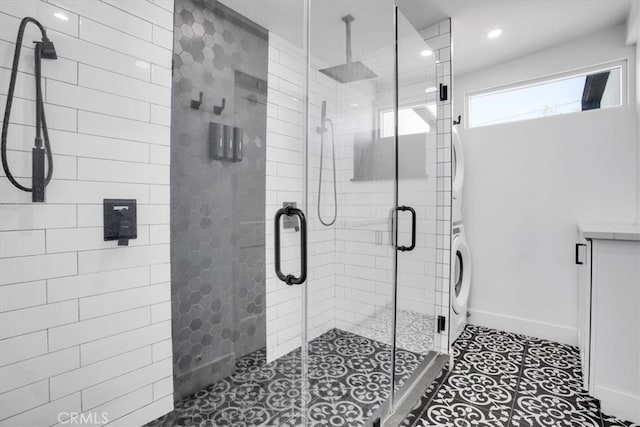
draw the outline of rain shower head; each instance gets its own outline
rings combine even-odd
[[[367,79],[375,78],[378,75],[359,61],[352,62],[351,39],[351,22],[353,22],[355,18],[351,15],[347,15],[342,18],[346,25],[346,63],[341,65],[334,66],[319,70],[319,71],[340,83],[347,83]]]
[[[360,61],[348,63],[323,69],[319,71],[340,83],[348,83],[361,80],[374,78],[378,76]]]

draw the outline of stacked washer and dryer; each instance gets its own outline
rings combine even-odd
[[[464,227],[462,223],[462,195],[464,179],[464,159],[462,143],[458,134],[454,129],[453,136],[452,165],[452,235],[450,288],[451,308],[450,312],[451,316],[449,332],[450,344],[456,340],[466,325],[468,303],[470,291],[471,277],[471,263],[470,252],[466,240]]]

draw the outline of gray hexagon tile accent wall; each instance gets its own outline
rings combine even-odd
[[[232,374],[236,359],[265,346],[266,334],[265,311],[265,236],[266,100],[266,85],[268,61],[268,31],[214,1],[176,0],[175,5],[172,107],[171,172],[171,243],[174,386],[176,400]],[[209,159],[209,122],[233,125],[244,130],[244,159],[238,163]],[[201,91],[204,99],[199,109],[191,109],[191,99],[197,100]],[[218,115],[213,112],[214,105],[220,105],[224,97],[225,109]]]

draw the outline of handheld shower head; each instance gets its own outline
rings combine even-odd
[[[324,123],[326,120],[326,108],[327,104],[326,100],[324,100],[322,101],[321,112],[321,123],[325,124]]]
[[[328,130],[325,128],[326,118],[326,113],[327,101],[323,99],[321,106],[321,116],[320,125],[316,128],[316,132],[319,134],[323,134]]]
[[[41,59],[56,60],[57,56],[54,45],[47,37],[45,28],[39,21],[31,17],[24,17],[20,23],[17,35],[6,100],[0,145],[0,155],[4,172],[11,184],[22,191],[32,192],[32,202],[45,202],[45,189],[52,177],[53,169],[53,156],[50,144],[43,99],[41,67]],[[35,62],[34,67],[34,72],[36,91],[35,116],[35,133],[34,146],[32,150],[32,187],[27,187],[19,183],[10,171],[7,156],[7,139],[11,109],[19,66],[20,54],[26,27],[30,23],[36,25],[41,32],[42,40],[35,42],[34,55]],[[45,174],[45,165],[49,166]]]

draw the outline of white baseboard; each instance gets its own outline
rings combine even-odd
[[[636,423],[640,423],[640,396],[635,396],[622,392],[602,387],[596,386],[595,389],[594,396],[601,401],[601,406],[603,414],[611,415],[623,420],[630,421]]]
[[[577,329],[523,318],[477,310],[470,308],[468,322],[477,325],[535,337],[570,345],[577,346],[578,342]]]

